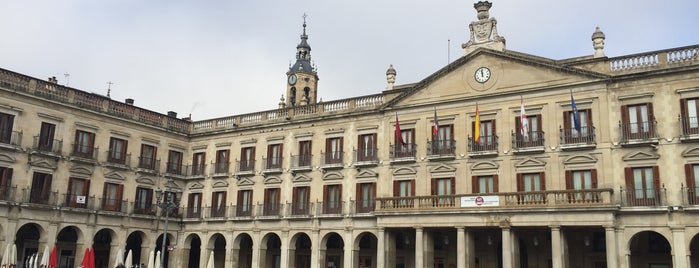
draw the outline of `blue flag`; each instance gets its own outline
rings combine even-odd
[[[578,111],[573,95],[572,90],[570,91],[571,97],[571,104],[572,110],[573,124],[574,128],[577,132],[581,132],[581,125]]]

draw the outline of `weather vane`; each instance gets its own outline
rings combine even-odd
[[[107,97],[110,98],[111,87],[112,83],[113,85],[114,83],[110,81],[106,83],[108,84],[108,86]]]

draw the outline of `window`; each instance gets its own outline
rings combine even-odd
[[[357,155],[359,161],[371,161],[377,159],[376,142],[376,133],[372,134],[359,135],[358,140],[359,147]]]
[[[237,216],[251,216],[252,204],[252,194],[253,194],[252,190],[239,190],[238,193],[237,212]]]
[[[474,143],[481,146],[486,146],[495,144],[496,140],[495,136],[496,132],[496,125],[495,120],[480,120],[480,130],[479,137],[481,138],[477,142],[474,136]],[[477,122],[472,122],[472,132],[475,136],[475,123]]]
[[[254,169],[255,153],[255,147],[246,147],[241,149],[241,152],[240,171],[253,171]]]
[[[357,194],[356,195],[357,202],[356,207],[356,211],[359,213],[364,213],[374,211],[375,201],[376,183],[358,183],[356,187]]]
[[[187,217],[192,218],[197,218],[201,217],[201,204],[202,194],[200,193],[190,193],[189,196],[188,200],[188,204]]]
[[[592,142],[592,138],[594,133],[594,129],[592,127],[592,118],[590,109],[586,109],[580,110],[579,108],[578,114],[580,125],[580,132],[575,127],[574,114],[572,111],[568,111],[564,112],[563,116],[564,122],[564,126],[563,130],[564,140],[567,143],[583,143]]]
[[[699,134],[699,105],[698,105],[699,98],[694,98],[690,99],[683,99],[680,101],[680,105],[682,116],[682,130],[684,135],[691,134]]]
[[[30,202],[35,203],[44,204],[48,204],[51,191],[52,175],[50,174],[38,172],[34,172],[32,182],[30,197]]]
[[[269,188],[265,190],[264,195],[264,216],[270,216],[279,215],[280,201],[280,188]]]
[[[144,169],[155,170],[156,168],[156,158],[157,148],[153,146],[145,144],[142,144],[141,149],[141,154],[139,163],[139,167]]]
[[[534,192],[545,191],[545,174],[542,172],[538,173],[517,173],[517,191],[521,192],[518,196],[518,201],[520,204],[533,203],[540,203],[545,202],[545,194],[541,193],[526,193],[529,192]]]
[[[10,194],[12,178],[13,169],[11,168],[4,167],[0,167],[0,200],[6,200],[10,198]]]
[[[337,137],[335,138],[330,138],[326,139],[326,147],[325,160],[325,164],[342,164],[343,144],[343,137]]]
[[[488,193],[498,193],[498,175],[484,175],[482,176],[472,176],[472,192],[475,193],[487,194]]]
[[[268,146],[268,150],[267,155],[268,153],[267,164],[267,169],[279,169],[281,168],[282,158],[282,151],[283,145],[281,144],[273,144]]]
[[[312,154],[311,152],[312,146],[311,140],[306,140],[308,141],[299,141],[299,152],[298,167],[310,167],[311,165],[311,158]]]
[[[66,206],[82,208],[86,208],[87,202],[87,198],[89,191],[90,180],[86,179],[78,178],[74,178],[69,178],[68,192],[66,195]]]
[[[41,122],[41,128],[37,143],[37,149],[39,150],[53,152],[55,151],[53,147],[54,142],[55,130],[56,126],[57,125],[45,122]]]
[[[621,107],[622,125],[622,134],[624,139],[641,139],[652,138],[654,135],[654,121],[652,105],[651,103],[645,103],[641,104],[627,105]]]
[[[394,181],[394,197],[400,197],[394,202],[394,207],[398,208],[403,207],[413,207],[413,201],[412,197],[415,196],[415,179],[410,180],[400,180]]]
[[[123,190],[123,184],[117,184],[104,182],[102,206],[104,210],[109,211],[121,211],[121,206]]]
[[[453,138],[453,125],[440,125],[438,129],[438,135],[432,137],[433,141],[431,155],[452,155],[454,152],[455,146]]]
[[[213,192],[212,196],[211,209],[212,207],[211,213],[211,217],[225,217],[226,205],[226,196],[227,192],[223,191],[219,191],[217,192]]]
[[[585,193],[579,193],[583,191],[597,188],[597,173],[595,169],[590,170],[575,170],[573,171],[569,170],[565,172],[566,178],[566,189],[570,190],[574,190],[577,192],[569,195],[569,201],[599,201],[597,195],[589,192]]]
[[[182,170],[182,156],[183,156],[182,152],[170,150],[168,153],[168,157],[167,172],[168,173],[180,175],[183,173]]]
[[[111,163],[121,164],[122,165],[126,164],[127,141],[122,139],[111,137],[109,147],[108,157],[107,161]]]
[[[325,185],[324,188],[323,198],[324,202],[323,205],[323,209],[324,213],[329,214],[337,214],[341,213],[341,205],[342,207],[341,199],[342,194],[341,185]]]
[[[436,196],[453,195],[455,186],[455,180],[452,176],[452,178],[432,178],[432,188],[431,195]],[[433,200],[435,206],[450,206],[454,205],[454,198],[442,197]]]
[[[306,186],[300,187],[293,187],[292,204],[292,215],[308,215],[310,206],[309,202],[310,198],[310,187]]]
[[[415,133],[414,129],[401,129],[401,136],[404,144],[396,144],[394,149],[393,156],[396,158],[415,157],[416,146],[415,143]]]
[[[194,153],[192,159],[192,174],[193,176],[204,175],[205,161],[205,154],[204,152],[200,152],[198,153]]]
[[[223,174],[225,174],[229,172],[230,155],[230,151],[227,149],[223,149],[225,150],[218,150],[216,153],[216,160],[214,173]]]
[[[3,113],[0,113],[0,143],[4,143],[8,144],[12,142],[11,141],[13,126],[14,115],[7,114]]]
[[[134,204],[134,213],[139,214],[151,214],[155,211],[152,209],[153,191],[154,190],[140,187],[137,187],[136,192]]]
[[[74,155],[86,158],[93,159],[94,144],[95,134],[86,131],[76,130],[74,149]]]
[[[650,206],[659,205],[659,171],[657,166],[650,167],[635,167],[633,168],[629,167],[625,168],[625,172],[627,192],[627,201],[629,205],[640,206]]]
[[[541,115],[526,115],[527,125],[527,131],[523,136],[522,131],[522,124],[520,116],[515,117],[515,125],[516,127],[515,132],[516,142],[517,148],[528,147],[543,146],[544,136],[543,137],[544,132],[542,130],[542,120]]]

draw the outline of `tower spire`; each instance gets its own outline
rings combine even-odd
[[[290,65],[287,74],[288,81],[286,98],[284,102],[286,107],[290,107],[299,105],[316,104],[317,92],[317,83],[318,79],[316,66],[311,60],[311,48],[308,42],[307,27],[307,23],[306,19],[308,15],[304,13],[302,16],[303,20],[302,29],[302,33],[300,36],[300,41],[296,48],[296,61]]]

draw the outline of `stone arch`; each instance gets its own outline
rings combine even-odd
[[[281,238],[278,233],[274,232],[268,232],[262,236],[262,238],[260,241],[260,248],[262,252],[260,259],[259,267],[268,267],[272,264],[277,263],[282,263],[280,258],[281,254],[281,245],[282,243]]]
[[[672,263],[672,246],[666,235],[654,230],[644,230],[634,233],[627,242],[628,263],[627,267],[648,267],[649,263],[658,264],[666,264],[671,267]]]
[[[232,244],[233,252],[231,253],[234,264],[234,267],[252,267],[252,250],[254,242],[251,235],[244,232],[237,235],[234,239]]]
[[[48,236],[44,228],[40,225],[35,223],[26,223],[19,228],[14,236],[4,238],[6,243],[3,243],[3,245],[14,242],[17,245],[18,249],[24,249],[18,253],[17,260],[24,260],[30,255],[34,253],[38,253],[39,249],[43,250],[43,246],[50,246],[45,244]],[[39,245],[42,241],[45,245]],[[22,256],[26,254],[28,256]]]
[[[129,234],[126,239],[126,248],[125,252],[132,251],[132,257],[135,264],[145,263],[147,260],[149,252],[144,252],[143,247],[148,245],[146,238],[146,234],[142,231],[138,230]]]
[[[695,234],[689,242],[688,249],[689,260],[688,267],[699,267],[699,234]]]
[[[185,236],[183,244],[183,254],[187,254],[181,258],[187,260],[187,267],[199,267],[204,266],[200,262],[201,258],[202,240],[200,236],[196,233],[192,233]]]
[[[110,228],[103,228],[96,231],[93,236],[93,244],[91,245],[93,248],[95,256],[95,263],[96,267],[105,267],[102,265],[110,265],[109,261],[113,254],[112,247],[118,242],[117,236],[117,232]]]
[[[378,239],[376,234],[370,231],[364,231],[355,236],[352,250],[353,254],[352,256],[353,260],[353,263],[357,263],[361,267],[370,267],[371,264],[377,264],[377,259]]]

